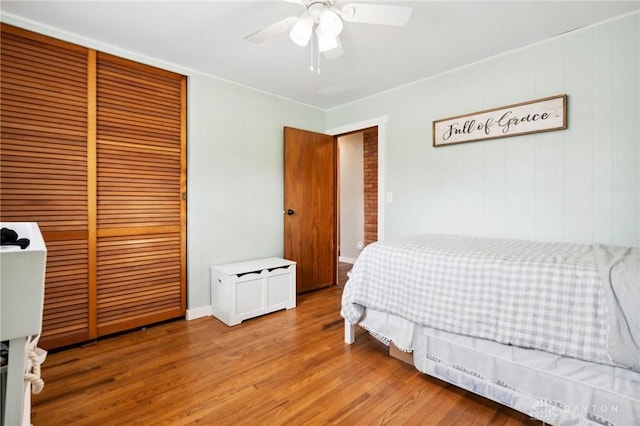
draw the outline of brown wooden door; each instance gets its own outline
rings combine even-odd
[[[186,307],[186,204],[182,195],[186,191],[185,78],[177,74],[98,52],[97,63],[97,329],[100,336],[184,315]]]
[[[336,165],[336,145],[333,136],[292,128],[284,127],[284,252],[286,258],[297,262],[297,293],[335,285],[336,277],[336,184],[337,180]]]
[[[1,23],[0,99],[1,143],[0,168],[0,219],[4,222],[38,222],[47,246],[43,324],[40,345],[48,349],[86,341],[104,335],[184,315],[186,307],[186,203],[183,196],[186,190],[186,77],[37,34]]]
[[[89,260],[90,256],[89,229],[89,211],[87,159],[88,50],[82,47],[38,35],[3,23],[0,40],[1,53],[0,70],[2,77],[0,87],[1,152],[0,159],[0,220],[7,222],[38,222],[47,246],[47,261],[43,329],[40,344],[48,348],[66,345],[94,338],[89,320],[93,314],[89,297]]]

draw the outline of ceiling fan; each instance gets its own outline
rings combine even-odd
[[[288,32],[292,41],[299,46],[307,46],[312,38],[315,26],[318,52],[322,52],[326,59],[333,59],[343,54],[342,46],[338,37],[343,28],[343,21],[361,23],[402,27],[408,22],[413,8],[405,6],[356,3],[348,3],[341,8],[335,7],[335,0],[285,0],[291,3],[301,4],[306,9],[300,17],[288,17],[246,36],[245,40],[254,43],[260,43],[272,37]]]

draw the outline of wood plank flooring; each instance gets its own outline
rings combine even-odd
[[[338,274],[337,285],[343,287],[348,279],[348,272],[352,269],[353,265],[353,264],[350,263],[340,262],[338,264]]]
[[[33,426],[78,425],[322,425],[326,424],[357,425],[381,424],[500,425],[540,424],[519,413],[420,373],[411,366],[388,356],[388,349],[359,328],[354,346],[343,343],[343,323],[339,313],[342,288],[334,287],[298,296],[298,307],[246,321],[237,326],[228,327],[213,317],[174,321],[110,337],[82,346],[49,353],[42,369],[45,387],[41,394],[33,396],[32,421]]]

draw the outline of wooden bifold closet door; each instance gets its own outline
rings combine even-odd
[[[1,51],[1,98],[0,215],[2,221],[37,221],[47,244],[47,260],[42,347],[53,348],[89,340],[104,335],[184,315],[186,307],[186,133],[186,77],[102,53],[2,24]]]
[[[186,225],[183,204],[185,166],[182,154],[184,150],[184,77],[138,64],[98,52],[97,65],[97,311],[98,335],[107,334],[119,330],[184,315],[185,311],[184,282],[185,272],[184,229]]]

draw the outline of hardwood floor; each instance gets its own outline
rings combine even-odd
[[[246,321],[237,326],[228,327],[213,317],[174,321],[100,340],[91,344],[50,353],[42,367],[45,387],[41,394],[33,396],[32,421],[33,426],[78,425],[252,425],[380,424],[503,425],[538,424],[524,415],[420,373],[411,366],[388,356],[386,347],[359,328],[354,345],[343,344],[343,322],[339,315],[341,287],[334,287],[298,296],[298,307]]]
[[[338,264],[338,274],[337,285],[343,288],[345,284],[348,279],[348,273],[354,265],[350,263],[340,262]]]

